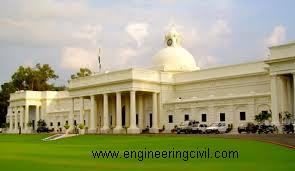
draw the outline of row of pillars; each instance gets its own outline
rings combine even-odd
[[[293,117],[294,117],[295,109],[295,74],[294,72],[291,76],[289,75],[272,75],[271,78],[271,97],[272,115],[273,123],[277,125],[281,124],[280,123],[279,118],[279,113],[283,114],[283,113],[287,111],[291,113],[293,113]],[[292,86],[293,88],[293,93],[292,90]]]
[[[127,133],[132,134],[138,134],[141,130],[137,127],[136,122],[136,91],[131,90],[130,93],[130,124],[128,130],[127,128]],[[113,131],[114,134],[120,134],[125,132],[122,125],[122,113],[121,92],[116,92],[116,126]],[[91,106],[90,111],[89,133],[96,133],[97,127],[96,129],[97,115],[97,103],[95,95],[90,95],[90,102]],[[110,133],[111,129],[110,128],[108,105],[109,107],[108,100],[109,94],[103,94],[103,125],[101,129],[101,133]],[[158,95],[155,91],[152,94],[153,107],[152,108],[152,115],[153,113],[152,122],[153,122],[152,127],[150,130],[151,133],[158,133],[159,130],[158,125]],[[79,115],[81,124],[83,124],[84,118],[84,97],[80,97],[80,113]],[[68,118],[69,118],[69,123],[71,127],[73,126],[74,106],[74,98],[72,98],[72,103]],[[138,110],[139,116],[143,115],[143,111],[142,96],[139,96],[139,112]]]
[[[12,132],[13,128],[14,130],[18,130],[20,126],[21,131],[22,130],[26,130],[25,131],[29,130],[29,128],[27,124],[29,123],[29,105],[26,105],[24,106],[9,107],[8,109],[8,111],[10,118],[10,123],[9,128]],[[37,124],[40,119],[40,106],[37,105],[36,108],[35,126],[35,128],[37,128]],[[13,119],[15,123],[14,124],[14,128],[13,125]],[[18,128],[18,124],[19,122],[19,126]]]

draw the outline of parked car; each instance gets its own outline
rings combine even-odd
[[[287,124],[283,126],[283,133],[288,133],[286,134],[293,133],[294,133],[294,125],[292,124]]]
[[[209,127],[206,128],[206,133],[225,133],[227,131],[228,125],[227,127],[226,123],[220,122],[216,123],[212,123]]]
[[[245,122],[247,123],[241,123],[238,127],[238,132],[240,133],[244,132],[249,133],[256,133],[259,127],[260,126],[253,124],[255,123],[249,122]]]
[[[192,120],[194,121],[186,121],[182,122],[178,127],[177,125],[177,134],[183,133],[188,134],[188,133],[192,133],[192,127],[194,126],[198,123],[200,122],[196,121]]]
[[[274,125],[260,125],[258,129],[258,133],[260,134],[263,133],[268,134],[269,133],[273,133],[277,131],[277,127]]]
[[[37,133],[41,133],[44,132],[49,133],[55,131],[52,129],[47,128],[49,127],[38,127],[37,129]]]
[[[205,124],[198,123],[192,126],[192,133],[202,133],[200,134],[205,133],[206,133],[206,128],[209,127]]]

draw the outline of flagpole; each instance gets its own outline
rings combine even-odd
[[[99,47],[98,52],[98,58],[99,68],[99,72],[101,72],[101,49]]]

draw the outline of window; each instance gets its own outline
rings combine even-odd
[[[74,120],[74,125],[77,126],[77,122],[78,121]]]
[[[221,123],[223,121],[225,121],[225,113],[220,113],[220,119]]]
[[[241,121],[245,121],[246,119],[246,112],[240,112],[240,119]]]
[[[184,119],[184,121],[188,121],[189,119],[189,115],[187,114],[185,114]]]
[[[138,114],[136,114],[136,125],[138,125],[139,121]]]
[[[68,120],[66,120],[66,124],[68,124]]]
[[[58,126],[60,126],[60,122],[58,122]]]
[[[53,122],[50,122],[50,126],[53,126]]]
[[[169,123],[173,123],[173,115],[168,115],[168,117]]]
[[[153,124],[152,120],[153,116],[151,112],[149,116],[150,122],[150,128],[151,128]]]
[[[206,122],[207,120],[206,114],[202,114],[202,122]]]

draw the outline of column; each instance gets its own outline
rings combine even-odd
[[[29,129],[28,125],[27,125],[29,121],[29,105],[25,105],[25,124],[24,122],[25,126],[25,131],[28,131]]]
[[[17,130],[18,128],[18,119],[17,114],[18,116],[18,110],[17,109],[19,108],[14,108],[15,124],[15,125],[14,129]]]
[[[90,95],[91,104],[90,119],[90,124],[89,133],[96,133],[96,119],[95,115],[97,114],[97,102],[94,95],[92,95],[91,97]]]
[[[209,125],[215,122],[219,122],[219,118],[217,118],[215,112],[215,108],[214,104],[210,104],[208,107],[207,123],[207,125]]]
[[[157,93],[155,92],[153,92],[152,97],[153,104],[152,109],[153,113],[151,114],[153,115],[152,118],[152,128],[150,129],[150,133],[159,133],[158,122],[158,108],[157,97]]]
[[[132,90],[130,92],[130,126],[127,131],[127,133],[132,134],[139,134],[140,132],[139,128],[136,125],[136,92]]]
[[[272,120],[273,124],[279,125],[279,113],[278,96],[278,84],[277,77],[276,75],[272,75],[271,78],[271,104],[272,116]]]
[[[103,129],[102,127],[101,132],[107,134],[105,133],[109,133],[110,129],[109,124],[109,120],[108,105],[108,94],[103,94],[103,120],[104,118]]]
[[[23,121],[24,113],[24,109],[22,105],[20,108],[20,123],[21,131],[22,131],[24,127]]]
[[[145,128],[144,127],[143,123],[143,119],[144,115],[143,114],[143,99],[142,95],[139,95],[138,98],[138,127],[141,129]]]
[[[47,102],[45,101],[46,102],[42,102],[41,107],[42,105],[41,109],[41,113],[39,114],[41,114],[40,118],[43,120],[45,120],[46,110],[47,106]]]
[[[255,120],[255,115],[257,115],[255,107],[255,101],[256,100],[252,99],[251,102],[248,103],[248,113],[246,113],[246,121],[247,121],[251,122]]]
[[[159,126],[159,129],[163,129],[163,125],[165,128],[165,121],[164,123],[160,122],[164,120],[161,120],[161,105],[160,104],[161,100],[160,93],[157,93],[157,126]],[[165,119],[167,119],[166,117]]]
[[[11,107],[8,107],[8,111],[10,118],[10,128],[9,126],[10,131],[13,130],[13,122],[12,109]]]
[[[286,85],[287,97],[287,111],[291,113],[293,113],[293,109],[292,105],[293,107],[292,100],[292,81],[291,77],[288,77],[286,81]]]
[[[240,119],[239,116],[240,118],[238,111],[236,110],[235,109],[234,105],[229,105],[229,111],[228,116],[226,113],[227,118],[226,116],[226,120],[227,124],[233,124],[233,127],[238,127],[239,121],[240,123]]]
[[[40,106],[38,105],[36,105],[36,110],[35,123],[35,130],[36,130],[38,126],[38,122],[40,119]]]
[[[78,124],[84,124],[84,97],[80,97],[80,115],[79,113],[80,123]]]
[[[279,78],[280,82],[279,81],[280,85],[280,94],[281,108],[281,112],[283,116],[284,114],[284,112],[287,111],[287,98],[286,85],[286,81],[284,76],[280,76]]]
[[[126,93],[125,98],[125,127],[129,127],[130,125],[130,99],[128,95]]]
[[[124,130],[122,126],[122,111],[121,96],[121,92],[116,92],[116,126],[113,132],[115,134],[125,133],[124,132]]]
[[[108,112],[111,114],[110,116],[110,120],[109,123],[110,121],[110,126],[111,128],[115,128],[116,124],[116,97],[114,97],[112,96],[110,100],[111,104],[108,105],[110,105],[110,109],[108,110],[112,110]]]
[[[71,98],[71,100],[70,104],[71,102],[70,109],[68,117],[68,125],[70,126],[68,130],[67,129],[67,133],[72,131],[74,127],[73,123],[74,109],[74,98]]]

